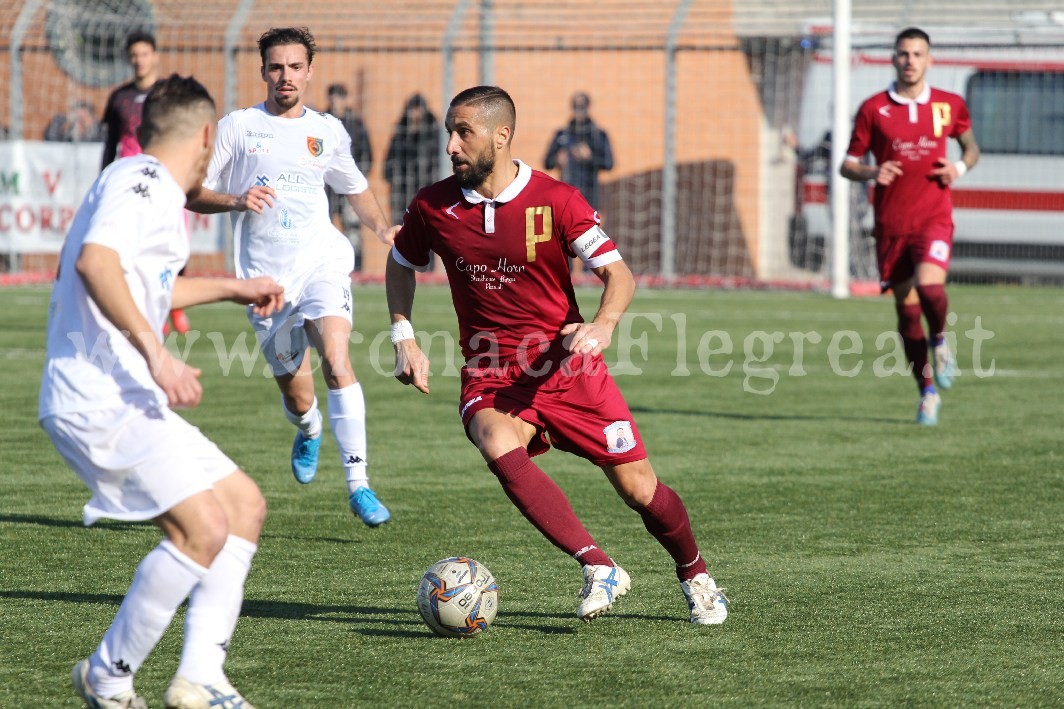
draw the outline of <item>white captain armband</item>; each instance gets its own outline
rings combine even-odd
[[[391,340],[392,344],[396,344],[400,341],[414,339],[414,331],[410,321],[405,319],[393,323],[391,327]]]

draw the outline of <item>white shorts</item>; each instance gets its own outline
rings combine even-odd
[[[304,327],[306,321],[314,321],[329,316],[344,317],[349,323],[353,323],[352,312],[351,280],[349,274],[325,270],[314,274],[307,281],[287,290],[284,308],[269,317],[257,317],[248,309],[248,318],[255,330],[261,349],[275,376],[296,373],[306,353],[310,343]]]
[[[61,455],[93,494],[83,511],[84,525],[90,525],[104,517],[127,521],[140,521],[153,519],[195,494],[213,488],[214,483],[235,472],[239,467],[195,427],[167,408],[125,406],[115,409],[51,415],[39,422]]]

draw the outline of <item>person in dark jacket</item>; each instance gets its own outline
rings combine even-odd
[[[407,206],[421,187],[434,183],[439,177],[439,161],[441,149],[441,127],[436,117],[428,108],[425,98],[418,92],[407,100],[401,117],[397,123],[388,150],[384,167],[384,176],[390,187],[390,207],[394,222],[401,223]]]
[[[613,169],[612,151],[607,133],[594,123],[589,116],[590,99],[586,93],[575,93],[571,101],[572,117],[568,125],[556,132],[545,158],[546,170],[560,169],[560,180],[578,188],[590,205],[596,209],[600,208],[599,171]]]
[[[352,140],[352,156],[361,172],[365,175],[369,175],[372,165],[372,150],[367,129],[361,119],[352,107],[348,97],[348,91],[344,84],[338,83],[332,83],[327,90],[328,113],[340,119]]]
[[[368,178],[372,165],[372,149],[367,128],[350,103],[346,86],[341,83],[332,83],[327,90],[327,112],[341,121],[351,138],[351,154],[360,171]],[[336,194],[326,185],[332,219],[337,227],[351,239],[356,251],[356,270],[361,270],[360,221],[344,196]]]

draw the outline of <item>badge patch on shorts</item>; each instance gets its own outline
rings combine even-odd
[[[929,255],[934,259],[940,261],[945,262],[949,261],[950,247],[947,242],[940,240],[936,240],[931,243],[929,250]]]
[[[624,453],[631,450],[636,446],[636,442],[631,422],[627,421],[616,421],[602,430],[606,438],[607,452],[613,454]]]

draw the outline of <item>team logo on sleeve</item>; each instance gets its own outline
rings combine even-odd
[[[320,157],[324,151],[324,142],[322,138],[308,136],[306,140],[308,150],[313,157]]]
[[[602,429],[606,439],[607,452],[613,454],[618,454],[627,452],[635,448],[636,444],[635,435],[630,421],[617,421]]]

